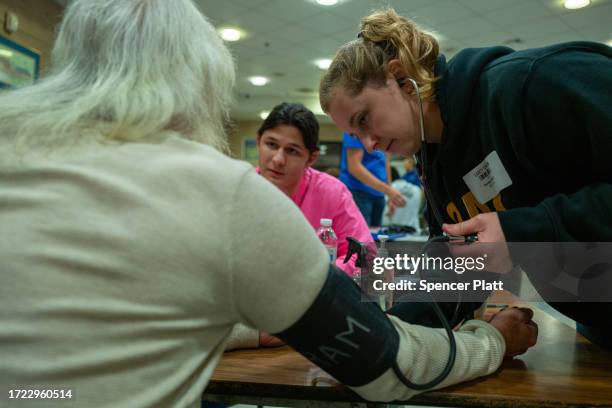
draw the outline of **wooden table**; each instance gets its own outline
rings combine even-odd
[[[592,344],[573,329],[536,308],[534,319],[539,325],[539,343],[525,354],[514,359],[504,361],[500,370],[489,376],[443,389],[418,395],[407,402],[416,405],[428,405],[452,407],[586,407],[612,407],[612,352],[604,350]],[[248,403],[258,405],[295,406],[309,407],[366,403],[359,396],[337,382],[324,372],[288,347],[234,351],[225,354],[215,372],[204,394],[206,400],[228,403]]]

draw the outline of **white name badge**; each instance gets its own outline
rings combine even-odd
[[[463,179],[479,203],[484,204],[492,199],[501,191],[513,184],[496,151],[493,151],[480,163],[472,170],[465,175]]]

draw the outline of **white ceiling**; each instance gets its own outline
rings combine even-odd
[[[216,27],[236,26],[248,33],[245,39],[228,44],[237,62],[237,88],[236,103],[232,115],[237,119],[259,120],[258,113],[284,101],[300,101],[313,110],[320,112],[317,95],[318,83],[322,72],[313,61],[322,58],[332,58],[336,49],[345,42],[355,38],[360,18],[373,9],[383,6],[393,6],[399,14],[411,17],[425,29],[436,32],[439,37],[442,51],[448,58],[461,48],[497,45],[508,45],[516,49],[521,49],[574,40],[588,40],[606,42],[612,40],[612,0],[591,0],[591,6],[577,10],[568,10],[562,7],[562,0],[341,0],[336,6],[328,7],[319,6],[314,0],[194,0]],[[246,78],[255,75],[271,77],[270,83],[262,88],[251,85]],[[319,116],[321,122],[328,122],[327,117]]]

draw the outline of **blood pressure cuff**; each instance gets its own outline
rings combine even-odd
[[[314,302],[300,319],[289,328],[275,335],[290,345],[304,356],[343,383],[350,386],[360,386],[368,383],[379,377],[395,363],[399,347],[399,336],[391,322],[378,306],[373,302],[362,302],[360,288],[348,277],[334,266],[331,265],[324,285]]]

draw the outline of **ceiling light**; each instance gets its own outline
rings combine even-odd
[[[579,9],[587,6],[590,4],[590,0],[565,0],[564,3],[564,7],[568,9]]]
[[[332,60],[330,59],[320,59],[315,61],[316,65],[321,69],[324,70],[328,69],[332,62]]]
[[[319,5],[328,6],[332,6],[338,3],[338,0],[316,0],[316,1]]]
[[[224,28],[218,31],[222,39],[226,41],[232,42],[237,41],[242,37],[242,33],[240,30],[233,28]]]
[[[0,56],[8,58],[11,58],[13,54],[12,51],[3,49],[0,49]]]
[[[250,83],[256,86],[263,86],[267,84],[269,80],[268,78],[260,76],[254,76],[249,78]]]
[[[268,116],[270,113],[270,111],[264,110],[259,113],[259,117],[263,120],[265,120]]]

